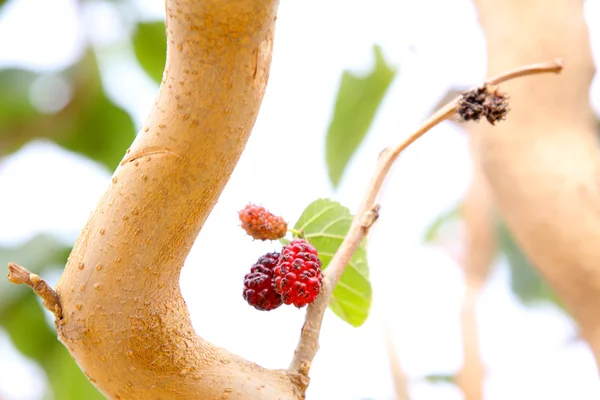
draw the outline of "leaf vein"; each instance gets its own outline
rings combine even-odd
[[[339,206],[338,204],[334,203],[333,203],[326,207],[325,207],[306,221],[300,228],[299,226],[299,230],[303,230],[317,219],[327,212],[328,211],[334,208]]]
[[[369,297],[370,292],[361,292],[356,289],[353,287],[340,280],[337,285],[343,287],[349,291],[364,299],[368,299]]]

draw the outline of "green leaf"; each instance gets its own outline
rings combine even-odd
[[[442,214],[436,218],[426,231],[424,237],[424,241],[427,243],[431,243],[436,241],[439,237],[441,232],[449,223],[454,222],[460,220],[460,204]]]
[[[332,258],[337,251],[349,230],[353,218],[349,210],[338,203],[328,199],[319,199],[307,206],[295,226],[295,230],[302,231],[307,240],[314,245],[318,252],[324,269],[328,266]],[[343,320],[356,327],[362,325],[368,316],[370,308],[372,296],[366,253],[366,241],[364,241],[352,257],[333,293],[329,306],[332,311]]]
[[[505,256],[509,265],[511,276],[511,288],[513,292],[522,303],[526,305],[531,305],[543,302],[548,302],[556,305],[564,310],[564,307],[559,299],[534,266],[529,261],[527,257],[522,251],[514,240],[511,234],[503,221],[498,221],[497,226],[497,232],[500,250]]]
[[[133,36],[133,45],[136,56],[141,66],[152,79],[158,83],[161,82],[165,65],[167,48],[166,41],[166,30],[164,21],[158,21],[154,22],[142,22],[138,24],[137,29]]]
[[[388,65],[379,46],[374,46],[375,63],[373,69],[365,76],[359,76],[348,71],[344,71],[338,92],[332,120],[329,126],[326,138],[326,158],[329,176],[334,187],[338,186],[349,161],[366,136],[382,100],[397,71]]]
[[[13,247],[0,247],[0,268],[7,272],[7,264],[11,261],[24,266],[31,271],[40,275],[48,267],[62,266],[65,264],[71,249],[54,238],[46,235],[40,235],[19,246]],[[8,307],[25,291],[31,290],[22,286],[10,283],[4,276],[0,281],[0,315]]]

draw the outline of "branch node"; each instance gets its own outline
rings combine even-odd
[[[311,362],[309,361],[303,361],[301,364],[299,372],[300,372],[300,374],[308,378],[309,371],[311,366]]]
[[[288,375],[290,379],[294,384],[295,386],[299,388],[302,394],[302,399],[306,398],[305,397],[305,393],[309,385],[310,381],[310,379],[307,374],[305,375],[300,371],[298,372],[288,372]]]
[[[25,284],[32,288],[35,293],[42,298],[44,307],[53,313],[59,321],[62,317],[62,309],[59,297],[56,291],[52,288],[40,277],[36,274],[17,264],[11,262],[7,265],[9,271],[7,275],[9,281],[15,284]]]
[[[365,235],[367,234],[369,230],[379,217],[380,205],[376,204],[369,210],[364,214],[362,219],[361,226],[362,229]]]

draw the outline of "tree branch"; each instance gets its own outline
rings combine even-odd
[[[600,268],[600,161],[595,118],[589,100],[590,86],[595,73],[588,27],[584,16],[583,1],[559,0],[552,2],[552,8],[544,0],[507,0],[500,2],[476,0],[479,17],[486,38],[488,51],[488,74],[494,74],[505,69],[507,65],[520,64],[557,54],[564,58],[569,67],[559,79],[551,81],[543,77],[512,82],[504,87],[511,95],[512,117],[495,132],[481,135],[480,151],[483,168],[493,194],[495,204],[519,246],[556,292],[580,327],[582,336],[590,345],[600,369]]]
[[[206,342],[195,333],[179,286],[180,270],[200,230],[228,180],[246,144],[261,105],[269,73],[278,0],[166,0],[167,60],[162,83],[153,108],[75,244],[56,290],[62,307],[62,319],[57,323],[58,337],[93,384],[109,399],[210,399],[247,400],[270,399],[296,400],[302,397],[294,375],[282,370],[268,370]],[[38,278],[16,269],[11,278],[18,282],[37,284]]]
[[[38,275],[33,273],[21,266],[11,262],[8,263],[8,280],[15,284],[25,284],[32,288],[36,294],[42,298],[44,307],[53,313],[58,321],[62,318],[62,307],[57,293],[42,279]]]
[[[358,210],[347,235],[324,273],[324,285],[322,293],[313,304],[309,305],[301,332],[301,336],[289,368],[291,372],[298,373],[307,377],[312,362],[319,348],[319,335],[324,314],[331,298],[333,290],[352,256],[368,232],[370,225],[363,222],[373,220],[367,215],[377,215],[376,199],[383,183],[393,164],[401,152],[436,125],[451,117],[458,111],[464,95],[456,98],[436,112],[422,124],[419,128],[400,144],[394,147],[385,149],[380,155],[376,168],[371,180],[366,189],[365,196]],[[559,59],[550,62],[526,66],[514,69],[490,79],[487,84],[473,90],[480,90],[489,85],[497,85],[510,79],[533,74],[548,73],[559,73],[562,69],[562,63]]]

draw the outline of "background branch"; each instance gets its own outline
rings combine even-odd
[[[556,0],[550,8],[544,0],[508,0],[500,2],[475,1],[488,46],[488,74],[495,74],[509,66],[560,53],[569,67],[559,79],[551,80],[543,76],[508,83],[503,88],[510,93],[513,111],[508,121],[491,134],[486,128],[481,134],[479,149],[482,165],[491,188],[495,204],[519,246],[556,292],[579,325],[583,338],[588,341],[600,367],[600,268],[600,161],[595,118],[589,102],[589,90],[595,70],[590,48],[589,32],[584,16],[583,1]]]
[[[301,332],[300,339],[289,368],[289,372],[298,373],[307,377],[312,362],[319,348],[318,340],[324,314],[330,300],[334,288],[355,251],[368,232],[368,228],[364,223],[369,214],[376,214],[377,210],[375,202],[382,185],[394,162],[401,152],[436,125],[453,116],[458,111],[463,95],[455,99],[437,111],[403,142],[395,147],[385,149],[380,155],[375,171],[370,182],[367,187],[365,196],[357,211],[347,235],[324,273],[324,280],[323,291],[314,303],[309,305]],[[487,81],[487,85],[496,85],[510,79],[533,74],[546,73],[556,73],[562,71],[562,61],[556,60],[551,62],[534,64],[507,71]],[[482,90],[485,85],[473,90]]]
[[[465,196],[461,209],[462,218],[465,225],[465,253],[460,261],[463,268],[466,284],[466,288],[461,309],[461,320],[463,351],[463,364],[457,376],[457,383],[463,392],[465,400],[483,400],[483,383],[485,376],[485,368],[482,361],[479,346],[479,337],[476,313],[477,303],[482,289],[488,277],[496,252],[496,240],[493,203],[488,185],[480,163],[480,158],[477,152],[478,147],[476,141],[480,139],[477,133],[480,126],[473,126],[468,130],[473,164],[473,178],[469,189]]]
[[[388,329],[386,327],[385,333],[385,337],[392,379],[394,385],[395,399],[398,400],[410,400],[410,396],[408,390],[408,383],[406,375],[400,363],[400,362],[395,345]]]

